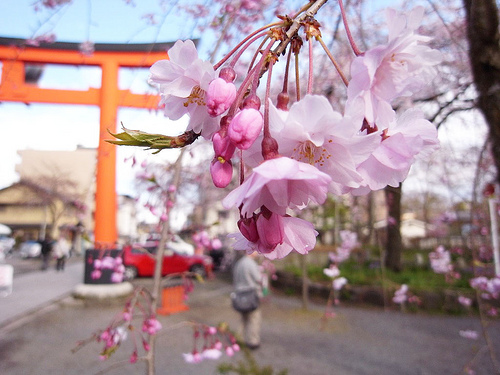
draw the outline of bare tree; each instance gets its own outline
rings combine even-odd
[[[477,107],[481,110],[488,125],[492,151],[497,171],[497,184],[500,180],[500,135],[500,41],[498,7],[495,0],[462,0],[466,11],[467,29],[467,36],[469,43],[469,56],[474,82],[477,92]]]

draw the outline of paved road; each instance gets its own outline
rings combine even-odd
[[[272,365],[275,370],[288,369],[290,375],[314,375],[337,374],[341,375],[374,374],[394,375],[411,374],[461,374],[464,365],[473,358],[478,349],[476,374],[485,375],[494,373],[482,340],[470,341],[459,336],[458,330],[479,329],[478,318],[417,315],[341,306],[336,310],[336,316],[329,320],[325,330],[319,330],[323,307],[313,304],[308,312],[302,310],[298,299],[275,294],[263,306],[264,321],[261,348],[253,353],[259,365]],[[101,345],[93,342],[72,355],[71,350],[79,340],[90,337],[94,331],[107,325],[122,309],[124,305],[91,303],[65,298],[25,320],[0,330],[0,374],[13,375],[39,374],[74,375],[96,374],[117,361],[126,361],[132,350],[132,339],[128,340],[110,360],[103,362],[97,358]],[[193,345],[192,330],[185,322],[196,321],[212,325],[224,321],[234,328],[238,327],[239,317],[230,307],[229,294],[231,286],[221,278],[197,285],[188,302],[190,310],[179,314],[159,317],[164,328],[158,340],[157,374],[215,374],[218,363],[243,360],[241,353],[232,358],[224,356],[220,361],[207,361],[194,365],[185,364],[181,354],[191,352]],[[128,365],[112,369],[105,374],[144,374],[144,364]],[[489,329],[500,357],[500,325],[496,321]],[[150,280],[142,279],[136,284],[146,284]],[[33,272],[44,279],[48,274]]]

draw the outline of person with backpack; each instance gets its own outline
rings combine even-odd
[[[259,267],[254,259],[259,254],[255,252],[249,255],[245,254],[235,263],[233,270],[233,283],[234,291],[231,296],[233,308],[241,314],[243,336],[245,343],[248,348],[253,350],[259,348],[260,344],[260,336],[262,316],[260,305],[260,298],[262,298],[262,290],[263,276]]]

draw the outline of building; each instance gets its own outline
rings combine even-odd
[[[18,152],[21,157],[21,163],[16,166],[16,171],[20,177],[19,182],[0,190],[0,222],[4,223],[22,235],[23,239],[37,239],[49,233],[57,237],[59,229],[64,228],[75,233],[86,231],[91,238],[94,227],[95,191],[96,149],[78,148],[73,151],[58,151],[24,150]],[[137,213],[135,200],[128,196],[118,196],[118,204],[117,223],[120,240],[126,241],[137,237]]]

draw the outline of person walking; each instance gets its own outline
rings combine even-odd
[[[41,245],[41,252],[42,264],[41,269],[46,271],[49,265],[51,255],[53,248],[53,242],[52,238],[50,234],[47,234],[43,240],[39,241]]]
[[[250,290],[255,290],[259,299],[262,297],[262,290],[263,276],[258,265],[255,260],[257,253],[255,252],[249,255],[245,254],[235,263],[233,270],[233,284],[235,297],[240,292],[244,292]],[[260,335],[261,331],[262,314],[259,302],[253,311],[243,312],[239,311],[241,315],[242,329],[242,336],[248,348],[253,350],[259,348],[261,341]]]
[[[66,260],[69,255],[70,251],[70,246],[68,242],[65,237],[62,235],[61,236],[54,245],[53,249],[55,258],[56,258],[56,270],[59,271],[64,271],[65,264]]]

